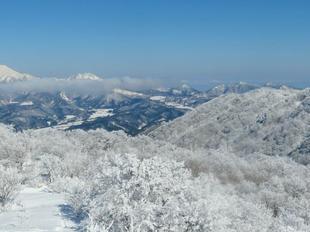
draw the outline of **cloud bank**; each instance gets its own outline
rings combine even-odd
[[[101,95],[109,94],[116,88],[126,89],[128,90],[135,91],[147,89],[160,87],[161,83],[159,80],[143,79],[128,77],[124,77],[120,78],[108,78],[97,80],[85,80],[69,79],[47,78],[39,78],[27,81],[20,81],[9,83],[0,83],[0,94],[19,94],[25,92],[50,92],[52,93],[61,91],[65,91],[66,93],[73,94]]]

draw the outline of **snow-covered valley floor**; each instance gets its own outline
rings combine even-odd
[[[18,232],[26,232],[65,231],[76,231],[77,226],[70,218],[70,212],[69,207],[65,203],[64,196],[65,195],[47,191],[49,190],[45,188],[36,188],[26,187],[19,194],[16,201],[17,203],[6,211],[0,214],[0,232],[7,232],[11,231]]]

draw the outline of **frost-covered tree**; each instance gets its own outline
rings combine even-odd
[[[9,203],[13,201],[19,189],[20,185],[20,177],[18,174],[16,169],[12,168],[5,168],[0,165],[0,211],[4,207]]]
[[[163,158],[154,157],[141,160],[134,155],[124,154],[125,155],[109,154],[89,167],[88,174],[78,181],[74,180],[71,186],[68,201],[73,206],[78,216],[86,216],[86,227],[90,231],[220,231],[248,231],[259,227],[262,231],[266,231],[273,222],[270,209],[248,202],[237,196],[234,189],[222,186],[215,178],[204,174],[194,178],[188,169],[184,167],[183,163]]]
[[[114,231],[189,231],[208,231],[208,218],[198,214],[199,206],[194,204],[197,200],[193,194],[187,186],[187,181],[191,181],[191,174],[184,168],[182,164],[174,161],[169,161],[158,158],[140,160],[133,155],[110,155],[103,158],[94,165],[91,166],[91,182],[87,183],[88,178],[84,180],[84,184],[74,186],[69,200],[79,214],[83,209],[88,215],[89,224],[88,228],[97,231],[107,230]]]
[[[55,191],[68,193],[68,204],[74,209],[76,216],[84,222],[83,227],[93,231],[119,231],[123,230],[146,231],[214,231],[218,232],[235,231],[241,232],[252,231],[310,231],[309,211],[310,203],[310,167],[296,162],[289,157],[267,156],[265,152],[270,147],[261,147],[261,142],[253,143],[255,132],[259,138],[262,132],[249,128],[254,131],[249,140],[243,137],[235,141],[234,150],[229,146],[214,146],[214,149],[205,148],[197,143],[189,147],[181,147],[176,144],[144,136],[130,137],[118,132],[112,133],[103,130],[89,131],[60,131],[52,129],[33,130],[17,133],[10,128],[0,125],[0,160],[2,169],[0,183],[4,186],[11,186],[12,190],[4,202],[9,202],[13,200],[21,180],[23,185],[41,186],[46,185]],[[218,134],[218,125],[209,128],[215,129],[214,138],[206,140],[216,145],[217,137],[230,144],[230,138],[221,137],[233,128],[225,128]],[[307,142],[296,145],[301,150],[291,154],[296,158],[300,154],[307,155]],[[275,141],[278,147],[286,148],[279,139]],[[240,121],[235,114],[235,121],[233,127],[240,125]],[[186,136],[183,141],[189,143],[195,138]],[[235,100],[231,103],[235,105],[249,103]],[[265,116],[258,118],[260,123],[264,124]],[[200,120],[205,117],[197,115],[195,119]],[[306,119],[304,110],[299,114]],[[245,150],[236,153],[238,147]],[[289,135],[286,139],[290,141],[293,136]],[[282,132],[280,126],[276,133]],[[189,129],[183,124],[183,128]]]

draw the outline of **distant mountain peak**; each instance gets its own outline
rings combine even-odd
[[[17,81],[22,81],[29,80],[34,78],[35,77],[29,74],[23,73],[21,73],[16,71],[12,69],[5,65],[0,65],[0,82],[5,82],[5,83]]]
[[[218,96],[223,94],[232,93],[243,93],[259,88],[259,86],[251,84],[244,82],[237,82],[239,83],[224,84],[220,84],[214,87],[207,92],[209,93]]]
[[[173,94],[178,95],[183,95],[181,94],[189,95],[194,93],[198,91],[196,90],[189,85],[189,84],[184,83],[182,84],[176,88],[171,88],[170,90]]]
[[[59,94],[59,95],[63,100],[67,102],[71,102],[70,98],[67,96],[65,92],[61,91]]]
[[[189,89],[193,89],[192,88],[189,84],[183,83],[180,87],[180,88],[185,90]]]
[[[98,81],[103,79],[92,73],[80,73],[74,76],[69,77],[70,80],[93,80]]]

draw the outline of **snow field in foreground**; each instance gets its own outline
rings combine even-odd
[[[64,200],[64,195],[56,193],[50,192],[45,188],[35,188],[27,187],[21,191],[16,200],[17,203],[6,211],[0,214],[0,232],[7,232],[11,231],[18,232],[37,232],[50,231],[48,232],[57,231],[61,231],[65,232],[74,231],[76,225],[70,219],[66,218],[67,211],[67,207]]]

